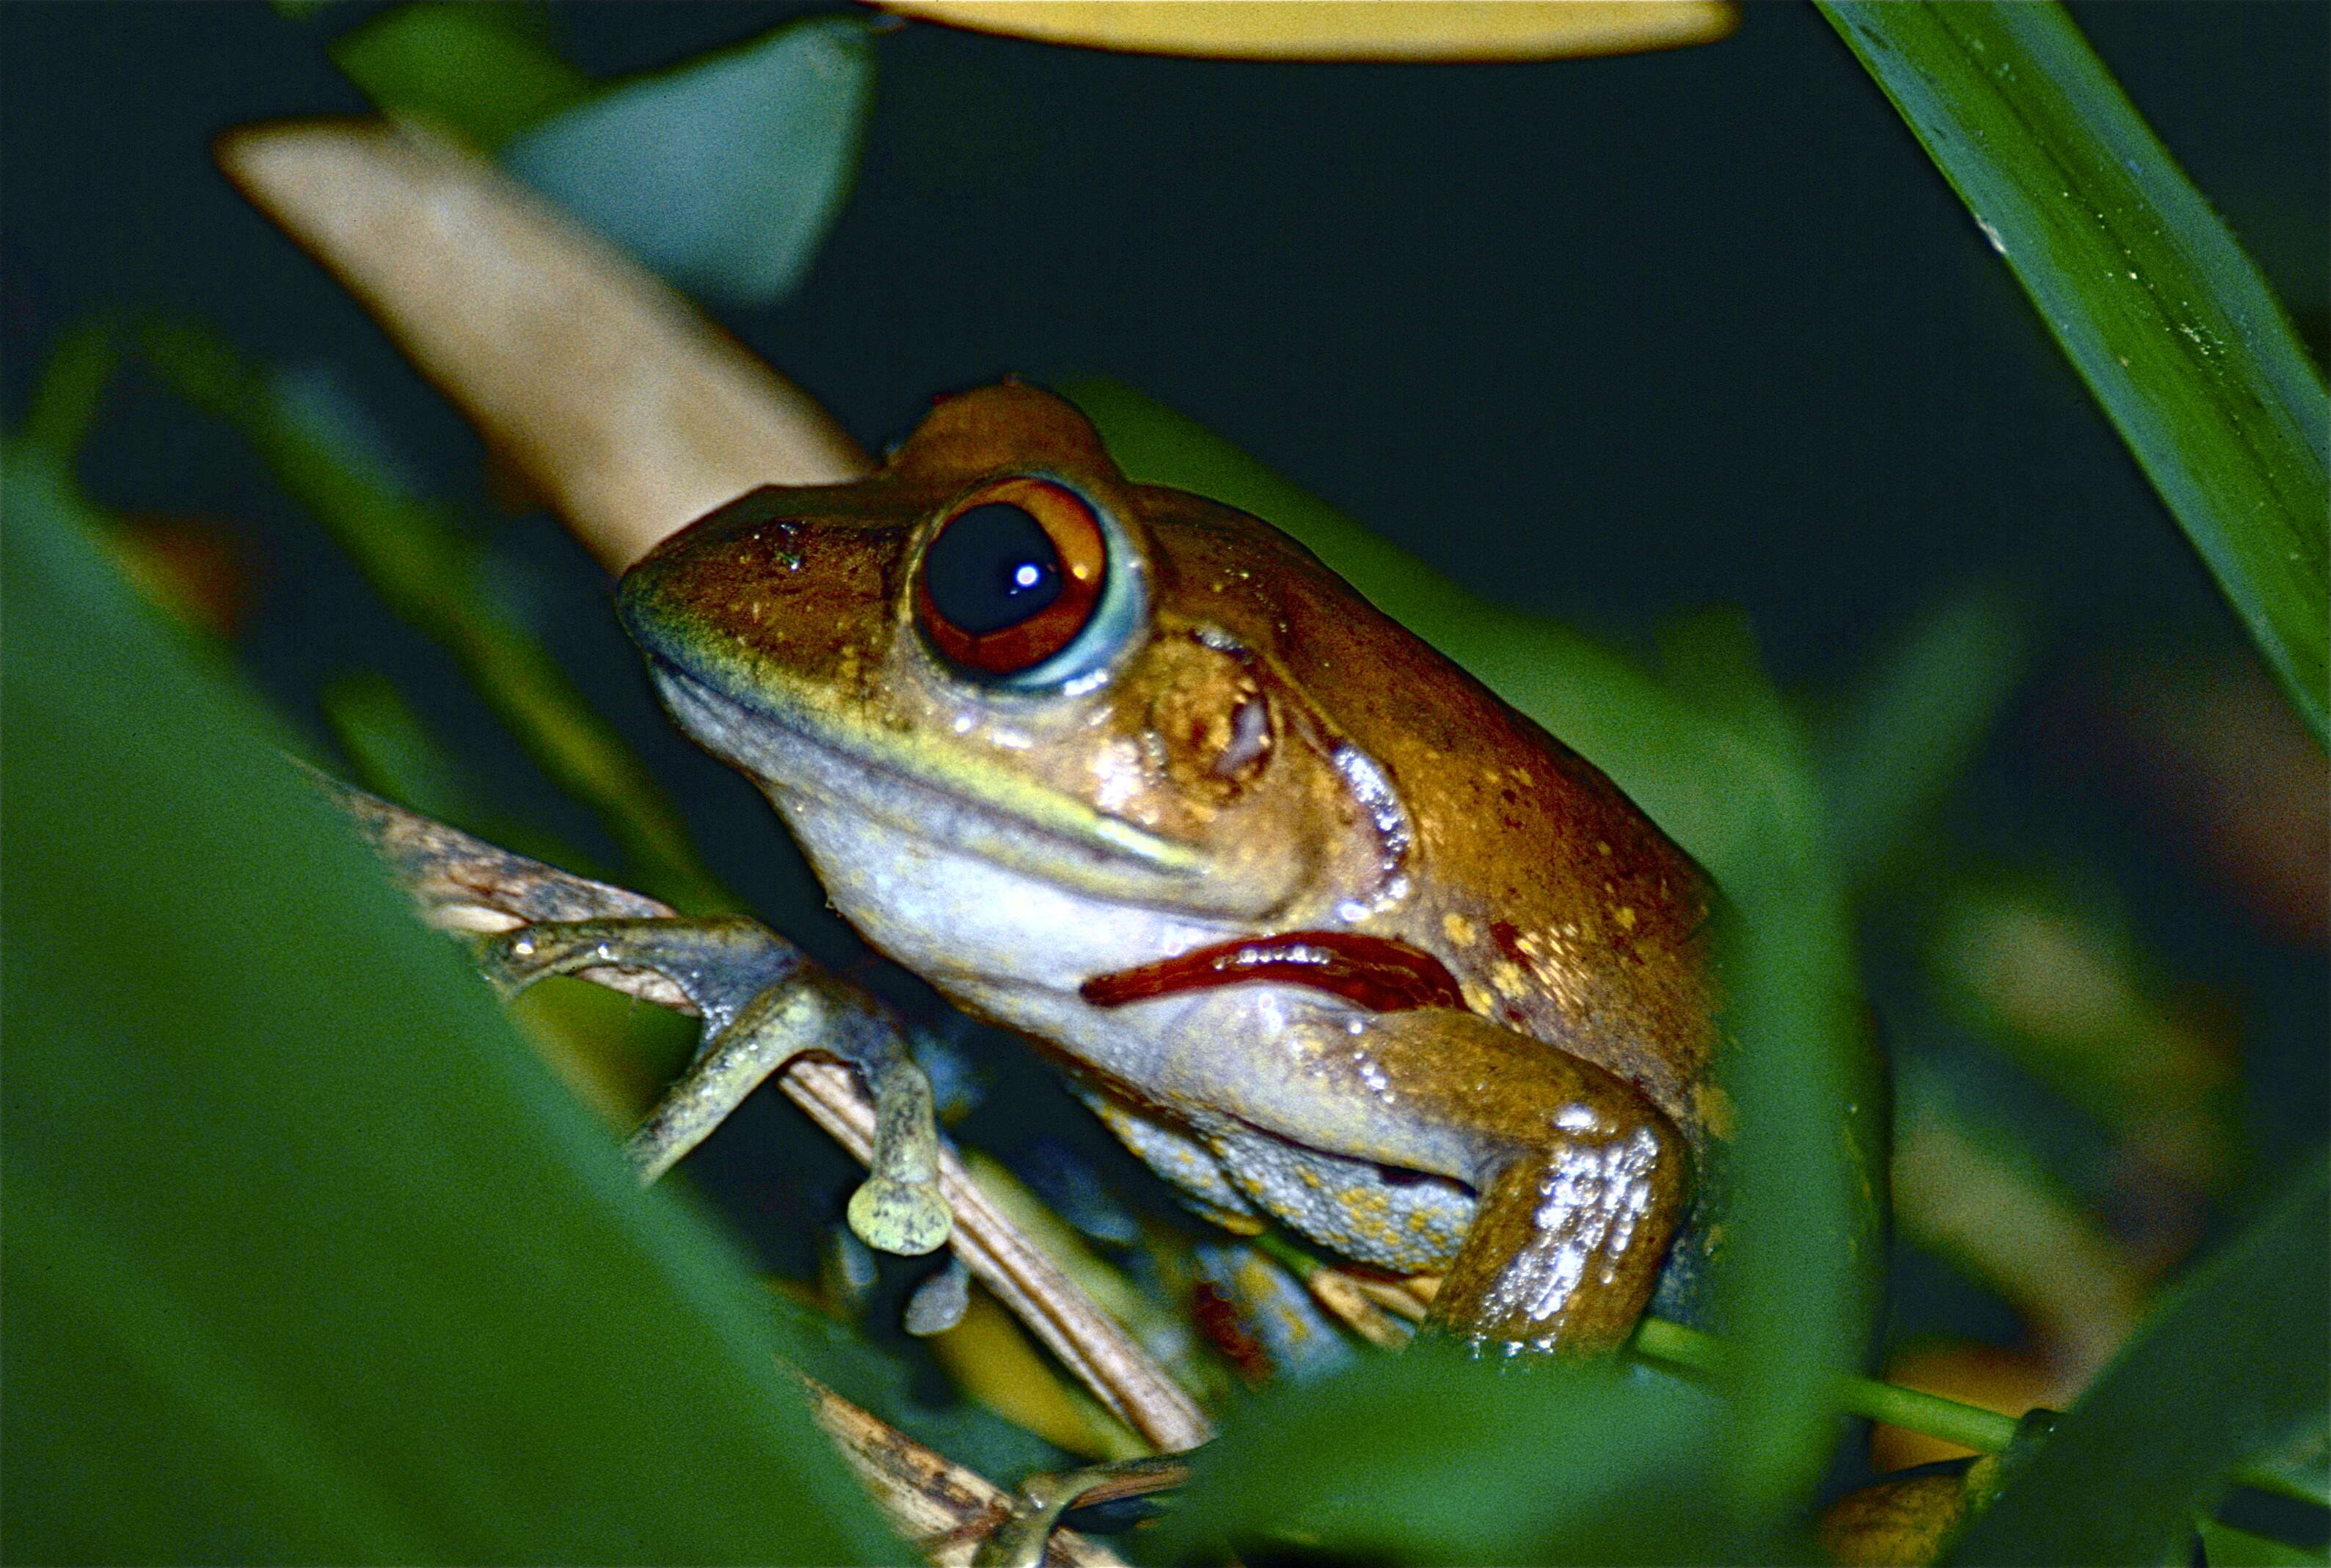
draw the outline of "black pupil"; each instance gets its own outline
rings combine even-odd
[[[927,549],[924,564],[926,587],[934,609],[952,625],[975,637],[1019,624],[1053,603],[1062,588],[1060,556],[1040,524],[1025,510],[1010,503],[994,502],[972,508],[951,520]]]

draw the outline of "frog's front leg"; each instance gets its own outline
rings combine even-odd
[[[654,1180],[709,1135],[762,1082],[804,1052],[828,1056],[857,1069],[876,1103],[877,1123],[869,1176],[848,1207],[852,1228],[871,1246],[898,1254],[922,1255],[945,1243],[950,1217],[937,1187],[937,1141],[928,1081],[907,1054],[898,1022],[870,997],[825,974],[789,944],[750,918],[612,918],[533,924],[481,940],[480,964],[499,989],[510,994],[547,975],[615,966],[653,969],[680,987],[704,1020],[698,1055],[681,1079],[669,1089],[625,1145],[647,1182]]]
[[[1687,1144],[1673,1124],[1636,1087],[1584,1059],[1460,1011],[1430,1008],[1374,1013],[1325,1011],[1288,1023],[1266,1069],[1250,1074],[1218,1101],[1263,1130],[1340,1155],[1452,1177],[1471,1185],[1479,1197],[1474,1216],[1434,1300],[1428,1322],[1470,1340],[1545,1350],[1599,1350],[1622,1344],[1651,1297],[1666,1249],[1682,1213],[1689,1183]]]

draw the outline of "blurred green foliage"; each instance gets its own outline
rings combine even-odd
[[[452,651],[477,689],[557,784],[590,805],[625,858],[624,871],[638,886],[691,913],[718,913],[735,908],[735,900],[705,869],[665,793],[603,718],[594,712],[540,641],[484,591],[482,555],[442,508],[413,497],[331,422],[321,407],[240,359],[230,347],[202,328],[182,324],[149,327],[139,335],[140,349],[177,391],[199,409],[230,422],[261,455],[280,484],[357,559],[383,599],[421,632]]]
[[[2238,1463],[2277,1444],[2310,1419],[2319,1422],[2331,1363],[2323,1326],[2331,1319],[2331,1263],[2321,1239],[2331,1189],[2319,1149],[2279,1199],[2229,1247],[2161,1303],[2079,1403],[2005,1483],[2000,1495],[1957,1544],[1951,1561],[1972,1563],[2159,1562],[2191,1532],[2193,1518],[2221,1497]]]
[[[618,85],[525,131],[500,150],[505,166],[671,281],[707,298],[731,305],[764,306],[792,292],[808,270],[845,199],[874,83],[870,24],[846,16],[809,19],[661,76]]]
[[[387,9],[336,42],[333,61],[382,109],[419,119],[497,157],[509,170],[678,286],[730,305],[768,305],[799,284],[839,212],[853,172],[874,81],[869,24],[852,16],[814,17],[775,29],[757,39],[643,78],[596,84],[558,56],[542,8],[519,0],[424,1]]]
[[[547,43],[545,14],[537,7],[495,0],[474,5],[425,1],[386,10],[338,41],[330,51],[334,62],[377,106],[428,121],[488,151],[496,151],[518,133],[590,97],[590,79],[560,59]]]
[[[450,945],[423,929],[331,808],[279,755],[283,735],[222,667],[157,621],[105,559],[57,452],[16,445],[6,466],[5,888],[5,1554],[15,1562],[882,1562],[895,1550],[776,1362],[804,1351],[760,1305],[728,1249],[669,1194],[641,1193],[610,1138],[522,1043]]]
[[[1443,1347],[1418,1346],[1311,1386],[1272,1390],[1197,1456],[1198,1477],[1161,1530],[1160,1560],[1218,1560],[1226,1545],[1349,1560],[1433,1563],[1644,1563],[1749,1561],[1755,1545],[1726,1500],[1723,1407],[1716,1398],[1674,1379],[1564,1364],[1468,1363]]]

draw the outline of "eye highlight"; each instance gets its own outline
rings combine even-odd
[[[1129,602],[1129,585],[1111,580],[1112,534],[1089,503],[1061,484],[1033,477],[1013,477],[985,485],[957,503],[927,544],[917,567],[914,612],[936,651],[966,674],[1007,685],[1035,685],[1072,679],[1102,662],[1122,640],[1122,630],[1096,648],[1092,635],[1127,616],[1108,613],[1113,604]]]

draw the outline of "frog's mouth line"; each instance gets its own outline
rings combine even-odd
[[[1037,869],[1058,871],[1057,862],[1034,852],[1025,840],[1032,833],[1083,858],[1096,872],[1195,882],[1210,864],[1200,850],[1157,835],[1010,774],[956,759],[945,774],[885,733],[850,733],[827,717],[775,701],[745,702],[661,655],[650,655],[651,669],[665,702],[698,741],[754,778],[864,812],[907,832],[1007,865],[1043,860]]]

